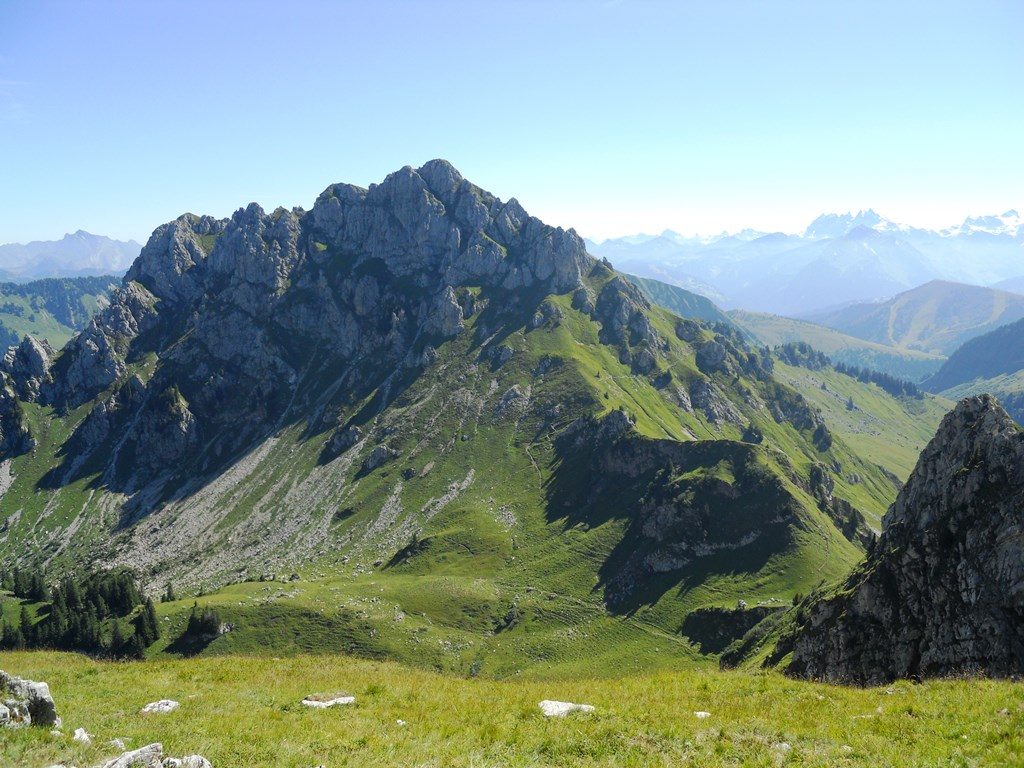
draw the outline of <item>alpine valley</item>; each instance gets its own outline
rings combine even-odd
[[[369,189],[332,184],[309,211],[246,207],[225,221],[187,214],[155,230],[107,307],[59,353],[29,337],[4,360],[2,550],[5,561],[59,571],[82,562],[133,568],[150,588],[188,594],[231,585],[230,632],[210,644],[209,651],[259,647],[349,649],[474,674],[507,675],[527,667],[572,668],[605,656],[636,667],[700,658],[692,642],[741,600],[768,613],[825,580],[839,579],[857,562],[913,461],[859,450],[868,434],[902,420],[920,423],[923,443],[946,408],[939,401],[900,399],[841,374],[807,388],[831,397],[815,406],[799,390],[812,371],[790,366],[782,379],[768,350],[749,347],[731,326],[678,317],[655,305],[629,279],[589,255],[576,233],[553,228],[467,182],[445,161],[434,161],[416,170],[406,167]],[[283,590],[260,581],[293,571],[303,578]],[[268,616],[289,616],[272,638]],[[849,419],[848,399],[863,406]]]
[[[874,683],[982,672],[1000,678],[1021,673],[1021,430],[991,397],[952,402],[902,378],[836,362],[756,313],[722,313],[709,299],[651,278],[621,274],[574,233],[532,218],[515,199],[500,201],[439,159],[363,187],[331,184],[309,208],[267,212],[253,203],[227,219],[185,214],[157,229],[99,311],[62,348],[28,334],[0,362],[0,595],[6,646],[101,650],[99,655],[138,656],[139,665],[118,665],[60,653],[10,653],[11,669],[66,691],[74,717],[111,737],[115,729],[138,744],[166,739],[173,755],[200,748],[216,765],[308,765],[343,749],[355,764],[648,765],[674,756],[706,765],[784,763],[796,743],[807,764],[901,764],[906,744],[867,724],[863,733],[829,715],[838,695],[844,710],[871,706],[880,692],[833,689],[789,678]],[[909,728],[933,729],[955,700],[956,729],[972,737],[965,764],[981,753],[1012,756],[1020,746],[1018,687],[992,682],[980,697],[968,682],[900,690]],[[935,370],[951,343],[945,336],[848,341],[877,360],[903,344],[908,361],[933,361]],[[552,734],[535,710],[555,683],[599,708]],[[103,750],[76,736],[74,748],[56,747],[42,736],[12,740],[15,760],[99,759]],[[342,700],[357,702],[342,729],[299,740],[315,711]],[[124,713],[171,688],[196,702],[182,704],[183,721]],[[42,708],[39,689],[11,678],[14,715]],[[161,743],[119,758],[148,765],[210,765],[164,757]],[[818,329],[841,344],[859,333],[849,313]],[[686,712],[722,720],[710,730],[661,725]],[[334,688],[341,681],[356,694],[301,701],[299,686]],[[443,745],[419,732],[428,717],[450,717]],[[913,739],[913,760],[948,754],[946,743]],[[381,737],[380,716],[403,727],[418,713],[406,736]],[[975,710],[1017,707],[993,727]],[[934,375],[942,392],[962,381],[945,369]],[[178,701],[152,703],[142,712],[172,712]],[[979,310],[973,328],[984,334],[991,312]],[[96,687],[131,692],[130,705]]]

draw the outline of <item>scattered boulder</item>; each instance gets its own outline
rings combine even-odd
[[[172,700],[165,699],[149,703],[142,708],[141,712],[145,714],[162,713],[169,713],[179,708],[180,703]]]
[[[338,455],[352,447],[362,438],[362,431],[358,426],[350,425],[350,426],[337,430],[330,439],[328,445],[328,449],[333,455]]]
[[[694,716],[698,719],[706,719],[711,717],[711,713],[706,711],[695,711]]]
[[[551,700],[542,700],[538,705],[545,717],[564,717],[571,713],[578,712],[594,712],[596,708],[591,705]]]
[[[517,384],[509,388],[502,396],[499,400],[494,409],[494,414],[496,418],[500,418],[511,411],[522,411],[529,402],[530,396],[530,386],[524,388]]]
[[[125,752],[118,757],[104,763],[101,768],[212,768],[211,763],[205,758],[199,755],[192,755],[179,758],[165,756],[162,743],[153,743],[134,750]]]
[[[301,705],[316,709],[324,709],[336,706],[354,704],[356,700],[354,696],[342,693],[329,695],[316,694],[308,696],[301,701]]]
[[[87,745],[92,743],[92,739],[85,729],[80,727],[75,730],[73,736],[73,740]]]
[[[386,463],[396,458],[400,455],[398,451],[384,444],[375,447],[363,462],[361,466],[361,471],[365,474],[374,470]]]
[[[49,690],[47,683],[33,681],[10,675],[0,670],[0,702],[7,711],[5,720],[4,712],[0,709],[0,725],[13,726],[31,725],[59,727],[61,720],[57,714],[56,707]]]

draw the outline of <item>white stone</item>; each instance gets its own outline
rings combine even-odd
[[[698,719],[705,719],[710,717],[712,713],[705,711],[695,711],[694,716]]]
[[[545,717],[564,717],[573,712],[592,712],[596,710],[592,705],[550,700],[542,700],[538,705]]]
[[[157,713],[167,713],[175,710],[180,706],[179,702],[165,699],[149,703],[142,708],[141,712],[146,714]]]
[[[105,763],[101,768],[160,768],[163,754],[163,748],[161,743],[154,743],[132,751],[123,753],[120,757],[115,758]]]
[[[91,736],[88,734],[84,728],[77,728],[74,732],[73,736],[73,740],[85,744],[91,744],[92,740]]]
[[[309,697],[304,698],[301,703],[306,706],[317,709],[324,709],[338,705],[346,705],[355,703],[355,696],[344,695],[328,699],[321,699]]]

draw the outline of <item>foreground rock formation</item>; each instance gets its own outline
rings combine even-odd
[[[10,675],[0,670],[0,727],[12,727],[32,725],[40,726],[59,727],[61,721],[47,683],[33,681]]]
[[[867,684],[883,683],[894,679],[977,673],[1000,677],[1024,674],[1024,433],[993,398],[987,395],[964,400],[946,417],[884,520],[884,530],[862,567],[856,570],[837,593],[797,609],[797,630],[780,644],[779,653],[793,652],[787,673],[801,677]]]

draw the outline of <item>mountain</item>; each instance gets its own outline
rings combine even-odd
[[[732,325],[730,318],[709,299],[703,296],[673,285],[656,280],[626,274],[627,278],[636,285],[651,302],[666,309],[680,317],[696,319],[711,323],[719,322]]]
[[[966,219],[963,224],[939,232],[891,222],[870,209],[856,213],[819,215],[801,234],[761,233],[746,230],[735,235],[723,234],[709,238],[685,237],[669,232],[656,236],[622,238],[587,244],[590,251],[635,274],[674,283],[703,294],[728,308],[796,315],[835,308],[847,303],[885,299],[934,279],[987,286],[1020,275],[1024,250],[1024,231],[1015,212]]]
[[[989,215],[974,217],[969,217],[959,226],[943,231],[948,236],[968,235],[980,233],[997,236],[1004,235],[1011,237],[1019,237],[1024,236],[1024,220],[1017,211],[1011,209],[999,215]]]
[[[997,282],[991,286],[992,288],[1018,294],[1024,294],[1024,276],[1018,276]]]
[[[15,243],[0,245],[0,277],[7,280],[24,281],[50,277],[98,276],[114,274],[121,275],[139,254],[141,246],[134,241],[119,241],[79,230],[56,241],[35,241],[24,244]]]
[[[924,381],[922,386],[930,391],[940,393],[948,397],[959,397],[987,393],[997,396],[1010,414],[1020,422],[1024,423],[1024,319],[1004,326],[972,339],[956,350],[936,373]]]
[[[1024,317],[1024,296],[984,287],[941,281],[931,281],[884,301],[850,305],[837,310],[809,315],[808,319],[852,336],[885,345],[939,355],[948,355],[970,339]]]
[[[108,277],[50,278],[24,283],[0,283],[0,350],[15,345],[27,334],[45,341],[57,349],[68,341],[74,333],[84,328],[90,318],[109,303],[109,296],[117,286],[119,278]]]
[[[861,227],[884,231],[898,231],[900,227],[883,218],[872,209],[866,209],[857,213],[833,214],[823,214],[810,223],[803,233],[803,238],[814,239],[819,239],[843,237],[854,229]]]
[[[809,598],[796,609],[793,629],[782,641],[775,654],[792,654],[786,672],[799,677],[873,685],[893,680],[979,673],[999,677],[1019,676],[1024,669],[1024,434],[992,397],[984,396],[964,400],[945,418],[884,520],[884,530],[865,562],[835,591]]]
[[[734,310],[727,313],[730,319],[760,343],[771,347],[775,347],[794,342],[802,342],[827,355],[832,361],[885,373],[907,380],[917,382],[938,370],[946,359],[942,356],[884,345],[847,335],[828,327],[807,321],[769,314]]]
[[[626,666],[694,659],[697,652],[678,630],[694,610],[746,601],[775,605],[849,570],[897,490],[894,476],[852,449],[801,393],[773,376],[773,358],[746,346],[739,332],[674,315],[652,304],[632,282],[589,255],[576,233],[552,227],[475,186],[442,160],[404,168],[368,189],[338,183],[327,188],[309,211],[247,207],[225,220],[187,214],[156,229],[104,310],[58,353],[28,339],[2,362],[1,418],[0,555],[10,564],[46,564],[55,573],[84,564],[130,565],[151,589],[190,594],[223,586],[225,619],[235,627],[215,648],[339,648],[472,673],[512,674],[528,663],[563,669],[601,656]],[[279,589],[265,580],[291,572],[310,586]]]
[[[926,257],[908,241],[899,236],[859,225],[840,237],[816,241],[780,254],[762,268],[763,272],[753,272],[741,290],[733,290],[731,294],[741,307],[778,314],[800,315],[816,309],[822,309],[848,303],[885,297],[930,279],[934,273]]]

